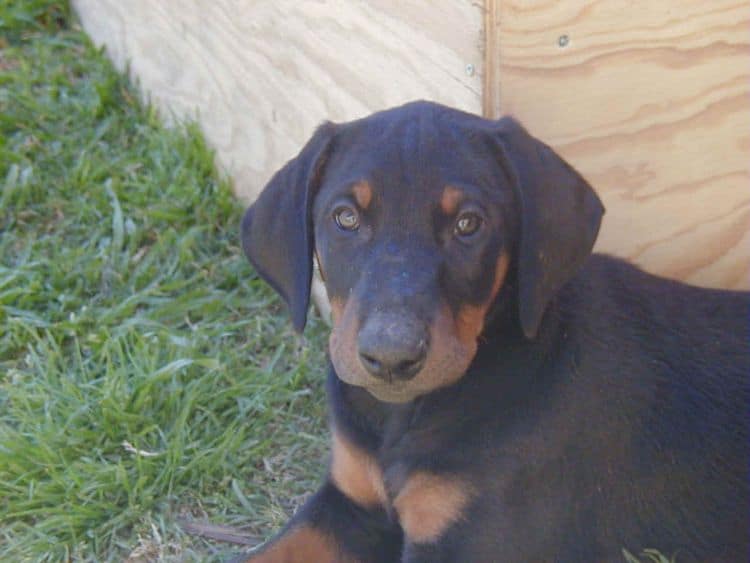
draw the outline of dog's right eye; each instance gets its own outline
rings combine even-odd
[[[354,231],[358,229],[360,224],[359,215],[356,210],[348,206],[339,206],[334,210],[333,215],[335,222],[339,229],[346,231]]]

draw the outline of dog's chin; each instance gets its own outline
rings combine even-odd
[[[455,384],[464,374],[468,364],[453,364],[453,370],[441,369],[440,362],[434,362],[430,369],[423,369],[411,379],[406,381],[392,381],[388,382],[371,377],[361,366],[353,366],[337,357],[332,355],[332,362],[336,376],[345,383],[365,390],[378,401],[395,404],[404,404],[443,388]],[[443,377],[437,378],[428,376],[438,373]]]
[[[415,399],[423,393],[397,385],[384,385],[380,386],[376,386],[364,387],[373,397],[382,402],[401,404],[408,403]]]
[[[361,388],[365,390],[376,399],[383,402],[401,404],[407,403],[413,400],[419,396],[429,392],[418,388],[410,382],[382,382],[370,377],[364,377],[357,373],[352,373],[346,370],[336,370],[336,374],[339,379],[347,384]]]

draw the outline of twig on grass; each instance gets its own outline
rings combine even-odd
[[[262,540],[256,537],[247,535],[237,529],[232,527],[201,522],[178,519],[177,522],[184,532],[188,534],[200,536],[212,540],[240,545],[255,546],[259,544]]]

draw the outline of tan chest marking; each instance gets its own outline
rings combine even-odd
[[[437,540],[449,526],[461,519],[472,495],[471,487],[460,479],[435,475],[419,471],[411,476],[395,498],[393,504],[399,516],[401,525],[409,541],[416,543],[427,543]]]
[[[385,506],[387,500],[382,473],[377,463],[372,456],[351,442],[334,430],[332,440],[332,451],[331,478],[337,488],[353,501],[362,506]]]

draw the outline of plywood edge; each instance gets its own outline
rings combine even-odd
[[[501,113],[500,96],[500,79],[498,75],[500,66],[500,56],[498,40],[498,29],[499,23],[498,2],[503,0],[485,0],[483,11],[483,64],[482,115],[487,119],[498,119]]]

